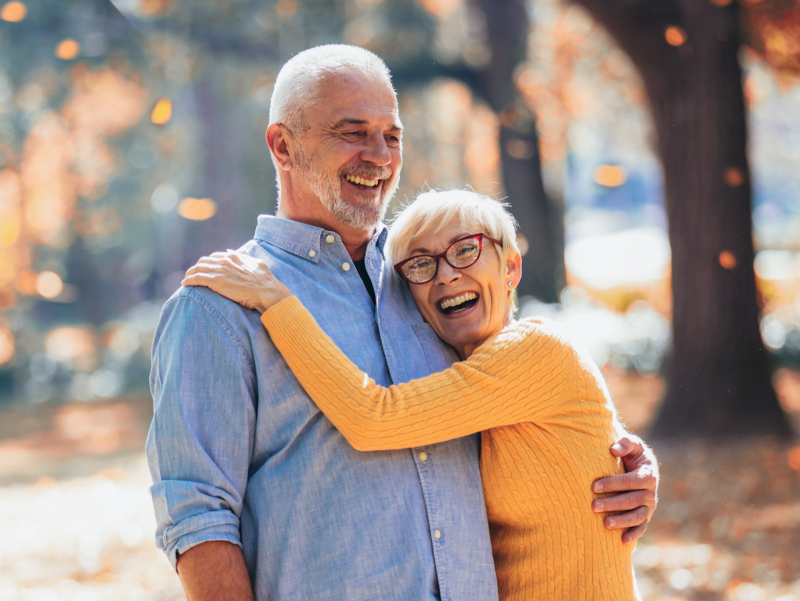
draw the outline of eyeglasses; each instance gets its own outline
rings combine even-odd
[[[482,252],[483,240],[486,239],[498,245],[502,246],[501,242],[483,233],[479,233],[462,238],[452,243],[444,252],[437,255],[420,255],[409,258],[394,265],[395,270],[408,282],[414,284],[424,284],[434,279],[438,271],[439,259],[443,258],[451,267],[461,270],[473,265],[479,258]]]

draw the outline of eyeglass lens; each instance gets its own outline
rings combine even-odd
[[[463,269],[473,264],[480,257],[481,247],[480,238],[476,237],[457,241],[445,250],[445,258],[452,267],[459,269]],[[413,259],[402,266],[402,272],[407,279],[414,283],[425,283],[431,280],[436,274],[438,262],[436,257],[424,255]]]

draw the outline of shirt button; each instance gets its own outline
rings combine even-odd
[[[440,539],[441,537],[441,533],[438,529],[434,531],[434,538],[436,539]]]
[[[419,455],[419,459],[424,462],[426,461],[428,457],[427,454],[428,453],[422,452]]]
[[[334,243],[335,239],[335,237],[334,236],[329,234],[326,238],[326,241],[329,243]]]
[[[350,264],[348,263],[343,263],[342,265],[342,269],[346,272],[350,270]]]
[[[314,250],[310,250],[309,252],[309,256],[312,257],[312,258],[316,256],[316,252]]]

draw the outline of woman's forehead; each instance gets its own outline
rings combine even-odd
[[[480,233],[483,231],[479,225],[470,221],[464,222],[458,217],[456,217],[449,222],[438,227],[433,227],[412,240],[409,246],[409,255],[419,252],[441,252],[456,240],[474,234]]]

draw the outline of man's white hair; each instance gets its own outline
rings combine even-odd
[[[388,68],[380,57],[373,53],[360,47],[340,44],[333,44],[314,47],[299,53],[284,64],[275,81],[270,105],[269,124],[281,123],[294,133],[305,129],[304,116],[306,109],[313,105],[317,98],[318,83],[327,75],[345,74],[349,71],[355,71],[371,79],[386,83],[391,87],[391,76]]]

